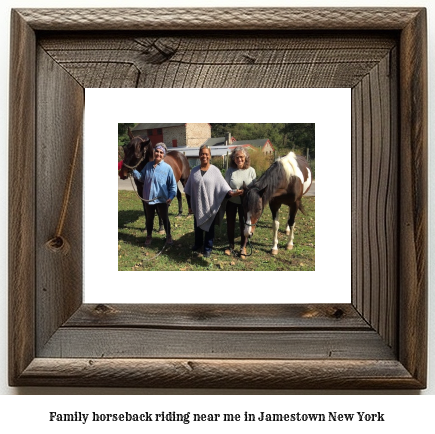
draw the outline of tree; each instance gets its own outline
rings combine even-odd
[[[123,146],[130,141],[127,133],[128,129],[128,127],[133,127],[137,125],[137,123],[118,123],[118,146]]]
[[[232,123],[211,123],[211,128],[212,126],[211,133],[212,137],[224,137],[224,136],[226,132],[231,132],[233,136],[234,135],[232,132],[236,124]]]
[[[230,132],[232,136],[239,140],[269,139],[274,147],[280,155],[285,155],[288,151],[292,150],[300,154],[306,155],[307,148],[312,159],[315,155],[315,123],[290,123],[286,124],[282,123],[227,123],[225,124],[211,124],[212,128],[212,137],[222,137],[226,132]]]
[[[298,150],[305,155],[307,148],[311,158],[315,158],[315,123],[294,123],[292,124],[286,124],[283,131],[285,136],[284,141],[286,143],[286,147],[288,147],[293,150]]]

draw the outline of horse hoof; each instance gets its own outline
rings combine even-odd
[[[292,250],[293,249],[293,245],[287,245],[286,248],[286,250]]]
[[[278,249],[272,249],[271,254],[273,255],[277,255],[278,253]]]
[[[246,260],[246,254],[247,256],[246,248],[241,248],[240,254],[240,258],[243,260]]]
[[[183,217],[182,216],[182,212],[181,212],[177,214],[176,217],[177,218]]]

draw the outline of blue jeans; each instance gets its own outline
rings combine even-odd
[[[211,252],[213,247],[214,235],[215,229],[214,220],[208,232],[201,229],[197,225],[196,217],[194,217],[194,222],[195,242],[195,246],[199,247],[204,246],[204,252]],[[203,241],[203,235],[205,232],[205,238]]]

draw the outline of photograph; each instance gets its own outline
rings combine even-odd
[[[275,123],[271,124],[211,123],[119,123],[118,128],[118,237],[119,271],[199,271],[203,270],[250,271],[313,271],[315,267],[315,123]]]

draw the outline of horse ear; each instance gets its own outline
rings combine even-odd
[[[265,187],[260,190],[259,191],[258,193],[260,197],[262,197],[267,187],[266,185]]]
[[[247,189],[247,186],[245,182],[246,181],[243,181],[242,189],[243,189],[245,193]]]
[[[142,151],[147,145],[151,144],[150,138],[148,137],[144,137],[143,139],[142,137],[142,142],[140,143]]]
[[[127,130],[128,134],[129,137],[131,138],[129,139],[133,139],[134,137],[132,132],[130,128],[131,127],[128,127],[128,132]]]

